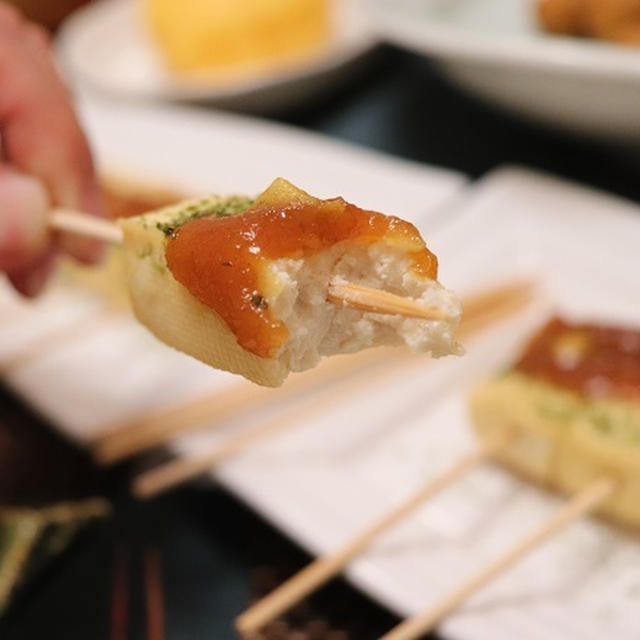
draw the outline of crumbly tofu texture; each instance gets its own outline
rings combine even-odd
[[[301,371],[316,366],[322,357],[342,353],[351,353],[379,345],[396,346],[405,345],[414,351],[428,352],[437,357],[459,352],[454,335],[460,313],[460,306],[455,296],[435,281],[420,278],[411,271],[409,259],[403,251],[379,244],[367,246],[342,244],[306,259],[294,260],[284,259],[276,261],[270,266],[274,280],[280,283],[279,291],[270,304],[276,316],[284,322],[291,333],[279,358],[291,371]],[[326,301],[326,293],[329,281],[340,283],[355,283],[413,298],[424,306],[442,309],[452,320],[442,321],[429,321],[392,315],[369,313]]]
[[[241,375],[261,385],[280,386],[291,371],[302,371],[316,366],[322,357],[340,353],[352,353],[372,346],[405,344],[412,350],[429,352],[436,356],[462,352],[454,337],[461,311],[458,299],[434,280],[420,278],[410,268],[409,257],[400,249],[379,243],[368,246],[344,242],[304,259],[279,259],[268,263],[268,285],[263,293],[274,315],[287,326],[290,335],[276,359],[258,357],[237,344],[236,337],[214,310],[204,305],[173,277],[165,262],[166,232],[177,222],[206,211],[222,210],[226,214],[239,214],[249,206],[249,199],[213,197],[202,201],[185,203],[119,222],[123,230],[130,293],[136,317],[163,342],[212,366]],[[448,320],[430,321],[364,312],[326,301],[328,282],[342,280],[382,289],[413,298],[426,306],[442,309],[448,315]],[[294,187],[283,182],[278,187],[295,197]]]
[[[472,396],[472,413],[475,427],[482,440],[489,441],[502,438],[507,442],[494,455],[497,461],[527,478],[556,490],[572,494],[584,488],[597,478],[607,474],[620,480],[620,487],[601,505],[600,514],[626,525],[640,528],[640,405],[631,401],[612,399],[591,400],[519,372],[510,372],[479,387]]]

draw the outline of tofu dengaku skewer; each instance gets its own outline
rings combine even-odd
[[[244,197],[215,197],[172,206],[137,217],[121,220],[131,296],[136,317],[164,342],[215,367],[237,373],[257,383],[278,387],[291,371],[301,371],[314,367],[323,356],[353,352],[378,345],[402,345],[437,356],[461,352],[453,336],[460,317],[460,302],[437,282],[437,261],[414,226],[398,218],[360,209],[339,198],[320,201],[280,178],[255,200]]]
[[[596,478],[608,474],[619,482],[619,487],[601,506],[600,513],[627,525],[640,526],[640,331],[587,324],[574,324],[555,318],[531,342],[521,358],[512,369],[481,386],[472,397],[472,408],[475,425],[480,437],[486,440],[504,434],[505,445],[494,454],[495,459],[532,480],[568,493],[582,489]]]

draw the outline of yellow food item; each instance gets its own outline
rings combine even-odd
[[[329,0],[181,0],[143,0],[146,20],[152,35],[170,67],[179,72],[217,71],[308,56],[318,49],[329,37],[331,26]]]

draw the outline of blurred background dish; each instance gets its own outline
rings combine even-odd
[[[220,5],[192,0],[189,6],[165,0],[103,0],[80,9],[62,26],[58,41],[62,62],[75,80],[113,93],[131,97],[199,101],[231,108],[262,112],[291,106],[319,95],[345,82],[362,64],[376,44],[354,0],[317,0],[301,3],[296,0],[225,2]],[[206,45],[215,41],[216,47]]]
[[[366,0],[379,32],[397,44],[434,57],[442,71],[456,83],[470,92],[504,108],[551,125],[612,140],[639,142],[640,135],[640,48],[596,40],[548,34],[538,20],[538,3],[534,0]]]
[[[543,27],[550,32],[567,35],[596,38],[633,46],[640,46],[640,0],[538,0],[538,16]]]

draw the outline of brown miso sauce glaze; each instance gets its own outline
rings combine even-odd
[[[232,330],[241,346],[260,357],[274,358],[289,335],[286,326],[274,317],[263,294],[263,274],[267,261],[283,258],[300,258],[312,255],[342,242],[360,243],[364,245],[380,242],[401,247],[412,258],[414,271],[421,276],[435,279],[437,275],[437,259],[425,246],[416,228],[411,224],[397,218],[361,209],[339,198],[311,204],[294,204],[287,206],[256,205],[242,215],[229,217],[208,217],[191,220],[181,225],[167,242],[166,262],[174,277],[201,302],[216,311]]]
[[[517,364],[516,369],[591,398],[600,397],[617,397],[640,401],[640,331],[589,324],[571,324],[559,318],[553,318],[533,340]]]

